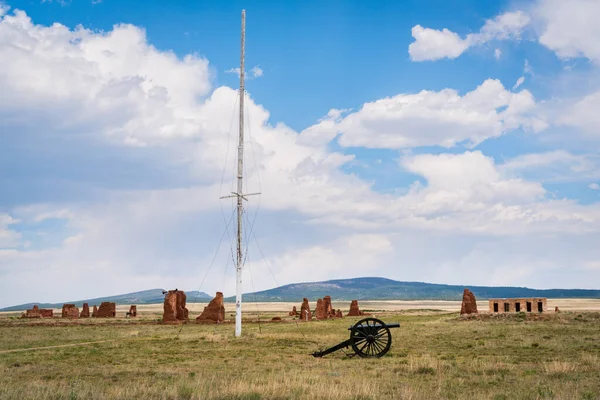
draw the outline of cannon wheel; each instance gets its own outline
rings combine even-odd
[[[387,353],[391,347],[392,339],[390,330],[383,321],[375,318],[366,318],[357,322],[351,330],[351,345],[354,351],[358,356],[366,358],[377,358],[381,357]]]

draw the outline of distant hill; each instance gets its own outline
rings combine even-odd
[[[159,304],[164,302],[164,296],[162,293],[163,289],[153,289],[143,291],[124,294],[120,295],[82,300],[57,303],[30,303],[18,305],[0,309],[0,311],[15,311],[29,309],[36,304],[41,308],[60,308],[65,303],[74,303],[77,307],[81,307],[83,303],[87,302],[90,306],[94,304],[99,306],[101,302],[114,302],[119,305],[123,305],[134,304],[138,305],[143,304]],[[188,302],[194,302],[196,299],[201,300],[211,299],[211,296],[203,292],[193,291],[186,292]]]
[[[435,284],[418,282],[405,282],[376,277],[364,277],[360,278],[333,280],[321,282],[296,283],[254,293],[244,293],[244,301],[249,302],[257,301],[268,302],[282,301],[301,302],[304,296],[313,301],[326,295],[331,296],[333,300],[453,300],[461,300],[464,288],[468,287],[478,299],[527,297],[570,298],[600,298],[600,290],[570,289],[534,289],[523,287],[496,287]],[[165,300],[161,288],[114,296],[84,300],[65,302],[74,304],[79,307],[85,302],[98,305],[105,300],[121,304],[159,304]],[[61,308],[63,303],[29,303],[5,308],[0,311],[16,311],[31,308],[34,304],[38,304],[40,308]],[[211,299],[213,297],[203,292],[191,291],[186,293],[188,302]],[[235,302],[235,296],[225,298],[225,302]]]
[[[321,282],[312,282],[291,284],[268,290],[244,294],[245,301],[301,301],[303,297],[313,300],[328,295],[334,300],[432,300],[461,300],[464,288],[468,287],[478,299],[497,298],[530,297],[569,298],[600,298],[600,290],[568,289],[552,289],[542,290],[523,287],[499,287],[450,285],[415,282],[404,282],[374,277],[365,277],[350,279],[332,280]],[[227,297],[225,301],[235,301],[235,297]]]

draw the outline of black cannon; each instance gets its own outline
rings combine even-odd
[[[386,324],[381,320],[374,318],[366,318],[359,321],[354,325],[347,329],[351,331],[349,339],[332,347],[325,350],[312,353],[313,357],[321,357],[341,349],[351,347],[357,356],[370,358],[377,358],[381,357],[387,353],[391,347],[392,339],[390,328],[396,328],[400,327],[400,323]]]

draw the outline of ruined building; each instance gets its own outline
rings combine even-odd
[[[332,318],[336,317],[341,316],[341,311],[337,312],[332,306],[331,301],[331,296],[326,296],[322,299],[318,299],[315,312],[316,319],[320,320],[323,319]]]
[[[135,305],[131,305],[129,311],[127,312],[127,316],[134,317],[138,316],[137,315],[137,306]]]
[[[199,322],[204,322],[219,323],[224,321],[225,317],[225,309],[223,303],[223,292],[216,292],[216,295],[209,303],[204,309],[200,316],[195,319]]]
[[[22,318],[52,318],[53,316],[53,309],[39,309],[38,305],[34,305],[32,309],[30,309],[26,310],[26,312],[22,314]]]
[[[83,303],[82,308],[82,310],[80,314],[80,318],[89,318],[90,316],[90,312],[88,303]]]
[[[184,292],[176,289],[174,290],[170,290],[165,297],[163,309],[163,322],[168,323],[176,323],[181,321],[185,321],[189,320],[188,313],[186,306],[186,296]]]
[[[64,304],[62,307],[62,315],[61,313],[62,318],[68,318],[75,319],[79,318],[79,309],[73,304]]]
[[[489,313],[529,312],[536,312],[541,313],[547,311],[547,298],[514,298],[512,299],[489,299]]]
[[[102,302],[99,308],[96,310],[95,315],[96,318],[112,318],[116,316],[116,303],[112,302]]]
[[[469,289],[465,288],[463,293],[463,297],[462,301],[460,314],[477,314],[478,312],[476,300],[474,295]]]
[[[303,321],[308,321],[312,320],[312,314],[310,308],[309,303],[307,298],[303,298],[303,302],[301,306],[300,315],[300,320]]]
[[[360,311],[357,300],[352,300],[351,302],[350,309],[347,315],[348,316],[357,316],[366,315],[361,311]]]

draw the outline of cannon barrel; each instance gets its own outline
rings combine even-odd
[[[400,323],[393,323],[391,324],[382,324],[384,325],[377,324],[370,327],[379,328],[385,327],[390,328],[398,328],[400,327]],[[351,330],[356,329],[357,326],[363,326],[361,325],[353,325],[349,327],[348,330]]]

